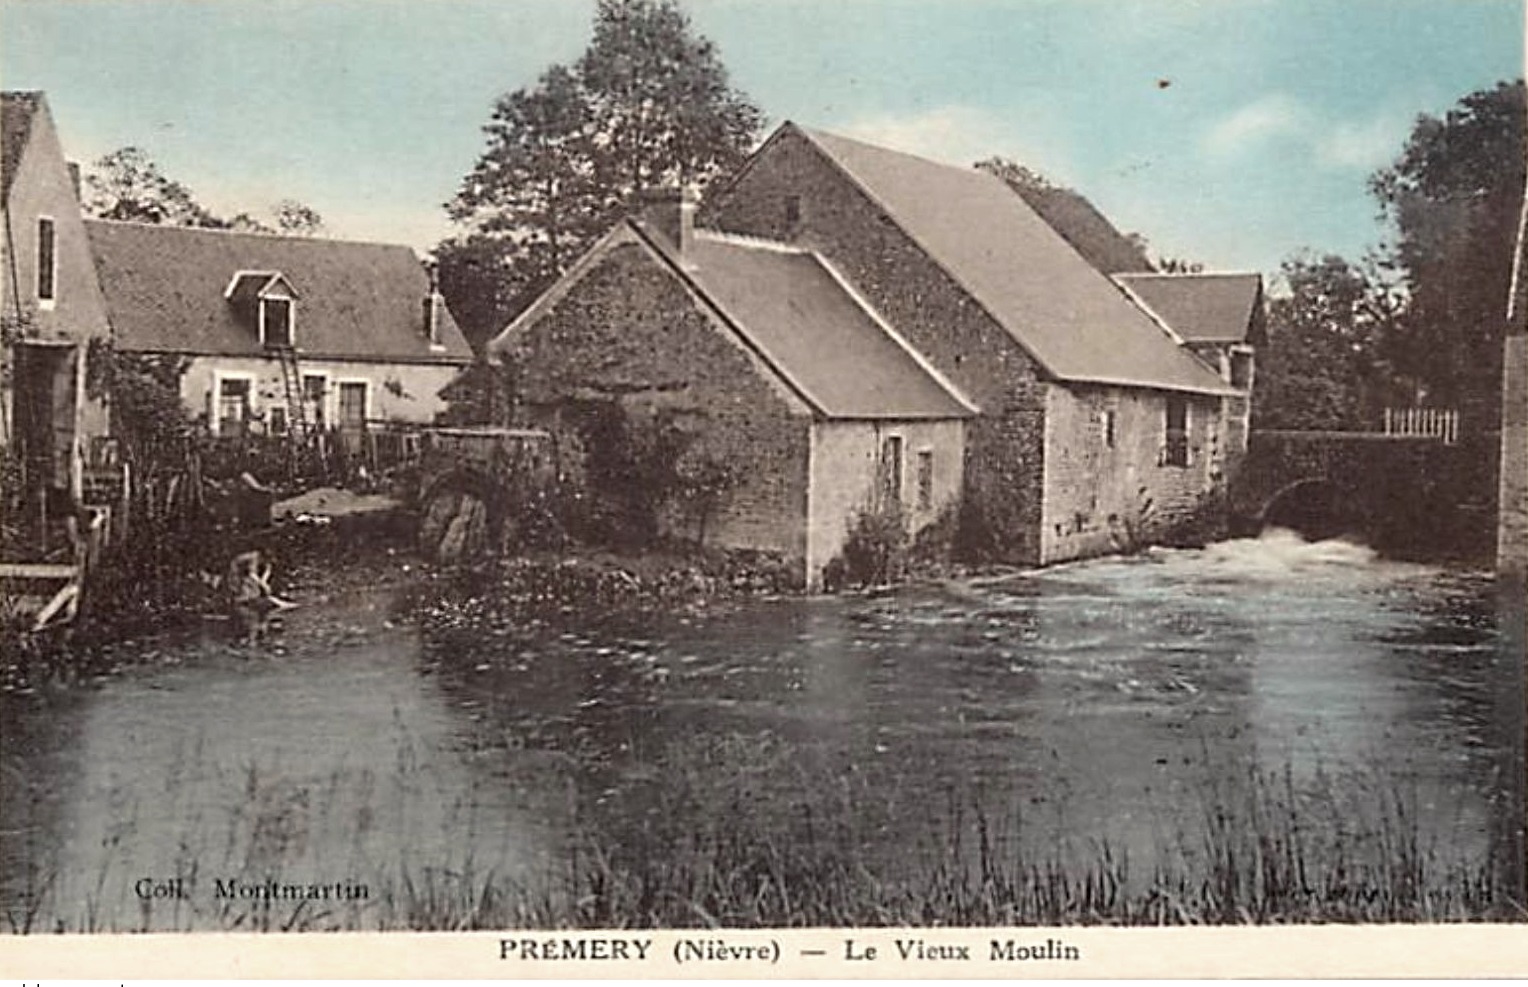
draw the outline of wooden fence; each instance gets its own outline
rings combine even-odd
[[[1384,408],[1384,434],[1393,436],[1437,439],[1447,445],[1456,444],[1459,436],[1459,411],[1451,409],[1426,408],[1422,407],[1388,408]]]

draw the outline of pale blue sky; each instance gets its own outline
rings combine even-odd
[[[1523,74],[1523,0],[816,0],[687,0],[697,28],[717,41],[736,84],[762,105],[772,125],[788,118],[961,164],[995,153],[1014,157],[1087,194],[1123,229],[1144,232],[1161,253],[1206,261],[1212,268],[1274,270],[1283,256],[1302,246],[1356,255],[1383,235],[1364,179],[1397,153],[1417,112],[1440,113],[1469,91]],[[495,95],[529,83],[552,62],[574,59],[587,43],[592,0],[0,0],[0,85],[47,90],[69,155],[85,162],[124,144],[140,145],[215,210],[256,210],[289,196],[318,208],[336,235],[405,242],[426,250],[450,229],[441,207],[482,148],[481,128]]]

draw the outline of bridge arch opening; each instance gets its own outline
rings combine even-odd
[[[1307,539],[1314,541],[1362,533],[1363,519],[1356,507],[1352,495],[1325,478],[1304,478],[1285,485],[1269,498],[1259,517],[1259,528],[1283,528],[1295,531]]]
[[[426,556],[444,563],[479,557],[492,549],[502,529],[502,505],[491,480],[480,472],[470,469],[453,469],[429,481],[420,495],[421,518],[419,534],[420,548]]]

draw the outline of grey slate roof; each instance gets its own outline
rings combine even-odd
[[[819,131],[797,128],[857,183],[937,263],[992,315],[1050,374],[1062,380],[1222,394],[1226,387],[1211,370],[1183,349],[1117,285],[1087,261],[1000,179],[981,171],[942,164]]]
[[[821,258],[809,252],[715,237],[699,231],[686,255],[685,275],[727,315],[767,361],[827,417],[858,419],[939,419],[971,416],[972,412],[890,335],[832,273]]]
[[[0,201],[8,201],[14,175],[30,137],[33,119],[42,105],[43,94],[36,91],[7,91],[0,94]]]
[[[463,364],[471,361],[471,349],[444,305],[440,305],[440,349],[431,349],[425,327],[425,302],[430,279],[410,248],[404,246],[93,220],[85,224],[118,346],[127,350],[212,355],[258,355],[264,352],[248,322],[224,294],[238,271],[279,271],[298,296],[294,327],[298,352],[306,356],[393,362]]]
[[[1245,343],[1262,298],[1261,276],[1253,273],[1202,274],[1120,274],[1115,278],[1139,296],[1141,300],[1187,342]]]

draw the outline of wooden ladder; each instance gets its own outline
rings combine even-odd
[[[302,378],[298,364],[295,347],[280,347],[277,351],[278,360],[281,366],[286,403],[288,432],[292,434],[303,434],[307,431],[306,407]]]

